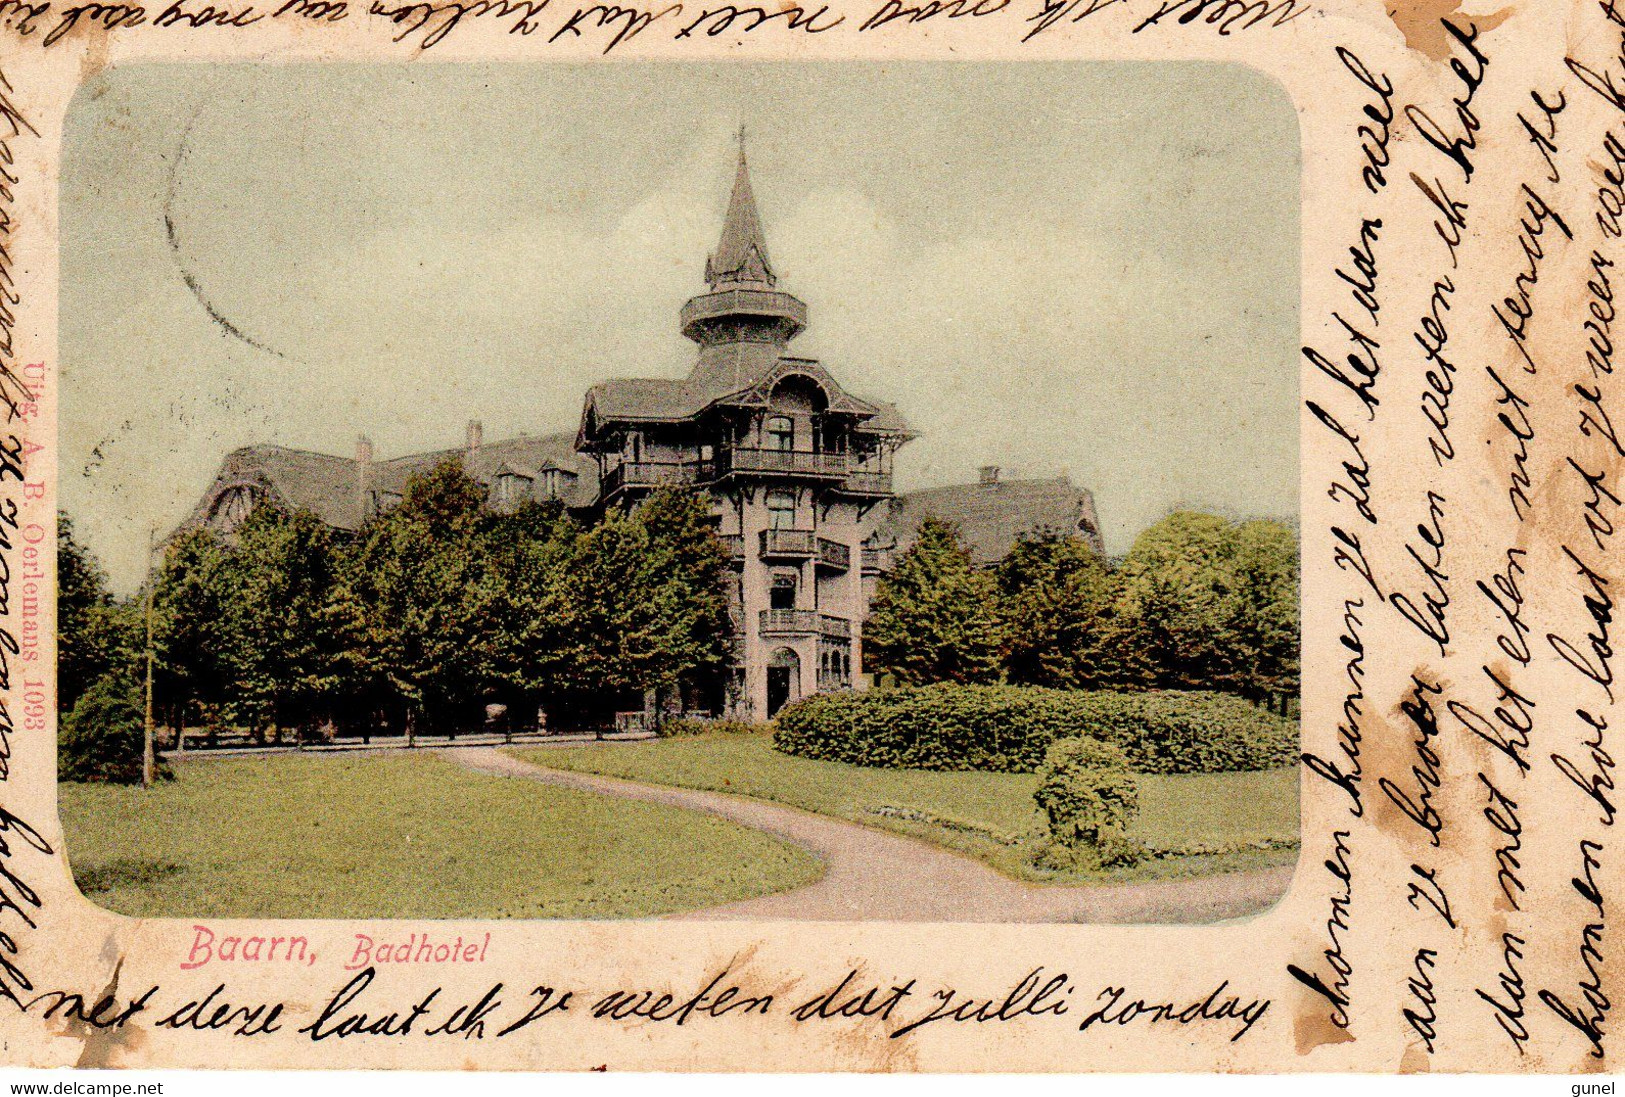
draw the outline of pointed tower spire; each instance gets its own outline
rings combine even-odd
[[[745,283],[772,287],[777,284],[769,260],[765,236],[751,187],[744,141],[744,126],[739,130],[736,175],[718,247],[707,261],[706,280],[714,288],[726,283]]]
[[[735,179],[717,249],[706,259],[705,278],[710,291],[690,299],[681,312],[682,333],[705,348],[749,343],[783,345],[807,326],[806,304],[779,288],[770,263],[766,240],[751,185],[741,126]]]

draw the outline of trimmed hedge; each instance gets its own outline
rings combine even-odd
[[[1080,736],[1118,745],[1135,771],[1150,773],[1193,773],[1268,769],[1294,763],[1299,753],[1297,725],[1233,695],[1205,692],[1080,692],[1033,687],[940,684],[818,694],[786,707],[776,717],[775,747],[792,755],[873,767],[1033,773],[1041,765],[1050,742]]]

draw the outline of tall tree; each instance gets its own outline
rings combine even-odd
[[[453,458],[408,481],[402,502],[369,525],[362,545],[355,555],[350,584],[363,609],[367,639],[394,695],[405,705],[411,729],[424,717],[443,723],[447,731],[475,718],[475,704],[499,684],[492,624],[499,594],[487,552],[484,493]]]
[[[564,660],[561,597],[581,529],[557,501],[527,503],[514,512],[489,517],[486,538],[496,594],[488,624],[492,635],[493,673],[511,704],[538,700],[559,692],[556,681]]]
[[[91,683],[110,669],[118,655],[110,619],[115,603],[108,589],[106,574],[94,556],[76,540],[72,520],[66,512],[58,511],[57,586],[58,704],[60,712],[69,712]]]
[[[350,649],[360,644],[359,620],[340,597],[338,564],[331,530],[308,511],[285,512],[272,505],[260,505],[240,526],[223,572],[228,655],[235,707],[251,728],[310,728],[329,712],[345,680]]]
[[[892,573],[880,582],[864,631],[865,657],[871,665],[895,675],[904,685],[937,682],[991,682],[999,677],[1002,632],[998,608],[998,587],[991,575],[976,568],[955,527],[933,518],[923,521],[915,542],[899,559]]]
[[[224,663],[229,651],[225,629],[226,592],[224,571],[227,561],[227,549],[210,529],[197,529],[180,532],[165,545],[163,558],[148,582],[153,584],[153,646],[155,654],[155,700],[173,722],[184,722],[189,706],[195,703],[214,705],[226,703],[231,693],[228,671]]]
[[[1048,533],[1021,537],[997,569],[1005,637],[1004,663],[1009,679],[1015,683],[1071,689],[1130,688],[1146,684],[1149,674],[1131,616],[1121,613],[1121,581],[1105,560],[1080,538]]]
[[[727,559],[710,525],[704,503],[692,493],[657,491],[633,513],[610,512],[577,539],[569,567],[563,572],[558,603],[561,645],[553,679],[574,694],[614,695],[673,688],[688,674],[720,668],[726,659],[732,631],[727,612],[726,589]]]
[[[1223,517],[1194,511],[1175,511],[1142,532],[1123,561],[1123,608],[1135,621],[1145,654],[1153,669],[1153,685],[1162,688],[1235,689],[1236,683],[1236,654],[1223,633],[1230,611],[1233,580],[1234,526]]]
[[[1299,540],[1293,530],[1275,521],[1256,520],[1243,523],[1234,531],[1234,549],[1231,555],[1230,599],[1224,621],[1226,640],[1234,652],[1235,682],[1240,693],[1256,701],[1298,693],[1300,682]]]
[[[650,585],[659,591],[663,620],[664,648],[669,666],[651,679],[648,688],[667,689],[696,674],[720,672],[731,656],[733,625],[728,611],[731,570],[728,556],[716,535],[714,523],[704,499],[693,493],[664,488],[654,492],[636,509],[636,520],[648,531],[650,550],[646,571]]]

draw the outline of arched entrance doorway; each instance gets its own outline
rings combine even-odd
[[[792,649],[780,647],[771,654],[767,669],[767,714],[770,719],[786,704],[799,697],[800,658]]]

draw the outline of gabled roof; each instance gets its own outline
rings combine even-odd
[[[605,423],[615,421],[661,420],[687,419],[709,404],[713,398],[692,388],[686,380],[623,378],[598,383],[588,388],[584,408],[583,435],[591,435],[587,422]]]
[[[876,533],[880,544],[894,543],[901,549],[913,543],[925,518],[932,517],[955,524],[977,563],[992,564],[1006,557],[1020,535],[1046,532],[1083,536],[1099,553],[1104,551],[1091,492],[1073,485],[1066,475],[1050,479],[1010,480],[955,485],[918,491],[898,496],[891,502],[889,515]]]
[[[858,430],[870,433],[914,437],[915,435],[900,411],[894,403],[876,401],[871,404],[877,410],[873,418],[867,419],[858,425]]]
[[[184,525],[189,528],[206,522],[218,497],[234,487],[248,486],[264,494],[288,510],[307,510],[332,527],[349,530],[359,529],[360,513],[356,462],[351,459],[268,444],[239,448],[226,456],[212,486],[206,491]]]
[[[363,523],[361,468],[356,459],[271,445],[253,445],[228,453],[215,479],[182,527],[189,528],[206,523],[218,497],[235,487],[249,486],[290,510],[307,510],[331,527],[355,532]],[[563,433],[536,437],[521,437],[478,446],[474,450],[449,449],[418,453],[369,464],[366,481],[367,492],[401,495],[411,475],[426,472],[444,460],[457,458],[476,481],[488,485],[503,469],[534,478],[540,471],[551,468],[574,474],[575,480],[567,487],[561,486],[561,499],[567,506],[585,506],[597,496],[596,464],[574,452],[574,435]]]
[[[829,410],[858,417],[858,429],[873,433],[910,436],[908,425],[894,405],[869,401],[847,392],[822,364],[815,360],[782,355],[772,344],[736,343],[706,348],[691,375],[681,379],[626,378],[601,382],[588,389],[578,441],[582,443],[597,435],[603,426],[612,422],[673,422],[692,419],[715,404],[748,407],[766,406],[776,384],[788,375],[811,377],[824,390]]]
[[[561,492],[562,501],[571,506],[586,505],[597,496],[596,463],[575,453],[573,434],[558,433],[544,436],[524,436],[480,445],[471,451],[461,448],[425,452],[372,463],[369,481],[372,490],[403,495],[407,481],[412,475],[428,471],[446,459],[458,459],[472,478],[483,484],[490,484],[503,469],[534,479],[539,471],[550,466],[575,474],[577,478],[572,487]]]

